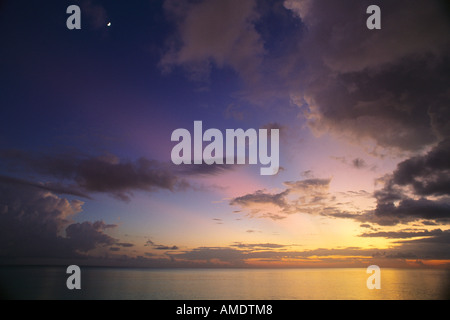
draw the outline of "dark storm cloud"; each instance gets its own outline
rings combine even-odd
[[[132,247],[135,245],[131,243],[115,243],[115,245],[123,247],[127,248],[125,247]]]
[[[178,166],[145,158],[140,158],[134,161],[121,160],[116,156],[109,154],[95,157],[78,154],[52,154],[42,155],[16,150],[1,150],[0,155],[0,169],[2,165],[9,173],[26,173],[37,174],[56,181],[38,182],[7,176],[0,175],[0,180],[32,186],[60,194],[66,194],[89,198],[91,193],[106,193],[124,201],[129,201],[134,191],[141,191],[152,192],[160,190],[179,191],[194,187],[185,178],[201,176],[219,175],[235,169],[237,165],[216,164],[210,165],[205,164],[190,166]]]
[[[404,150],[417,150],[449,136],[450,94],[450,78],[449,39],[450,25],[443,12],[439,1],[365,1],[344,0],[339,2],[302,0],[286,0],[284,6],[297,14],[308,30],[298,49],[298,68],[306,63],[307,69],[303,68],[303,80],[297,82],[305,89],[298,92],[297,104],[301,107],[311,129],[318,134],[328,132],[355,140],[373,139],[379,146]],[[382,29],[374,31],[366,29],[366,8],[372,4],[379,4],[382,11]]]
[[[395,65],[388,68],[375,71],[362,71],[355,73],[337,75],[334,79],[320,78],[308,88],[309,110],[305,111],[305,115],[308,119],[310,127],[317,132],[327,130],[348,136],[355,140],[367,138],[374,139],[381,147],[394,147],[404,150],[417,150],[436,141],[440,138],[448,136],[444,125],[438,125],[434,119],[448,119],[450,96],[447,90],[449,84],[448,75],[450,71],[450,59],[428,63],[415,57],[403,60]]]
[[[404,251],[410,252],[422,259],[450,259],[450,230],[446,230],[441,232],[435,232],[435,235],[419,239],[405,240],[401,240],[397,242],[400,246],[398,248]]]
[[[80,223],[76,223],[69,225],[66,229],[66,235],[68,239],[75,244],[77,249],[84,252],[90,251],[100,245],[111,245],[116,244],[116,240],[112,238],[108,235],[102,232],[106,229],[114,226],[107,225],[101,221],[97,221],[93,223],[88,221]]]
[[[426,154],[412,157],[399,163],[393,173],[384,178],[384,187],[374,193],[377,203],[376,209],[361,215],[354,216],[354,218],[364,222],[371,222],[383,225],[394,225],[400,223],[407,223],[419,220],[423,220],[427,223],[450,223],[450,161],[450,140],[448,139],[439,143]]]
[[[412,157],[399,163],[393,172],[378,180],[385,185],[373,194],[376,200],[377,204],[375,209],[357,214],[337,211],[327,215],[340,218],[348,218],[365,223],[372,223],[380,225],[389,226],[400,224],[406,224],[420,220],[425,225],[435,225],[439,223],[446,224],[450,223],[450,139],[446,139],[436,144],[428,153]]]
[[[393,202],[378,203],[374,210],[365,211],[361,213],[353,213],[338,211],[323,214],[330,217],[352,219],[365,224],[369,223],[384,226],[392,226],[400,224],[408,224],[412,222],[424,220],[430,222],[434,225],[435,223],[448,224],[450,223],[450,199],[436,200],[430,200],[422,198],[417,200],[408,198],[400,201],[397,204]]]
[[[173,190],[178,180],[178,178],[156,161],[142,158],[134,162],[116,162],[112,163],[98,159],[93,158],[82,161],[77,167],[75,171],[70,174],[74,174],[74,180],[84,189],[88,191],[112,193],[122,199],[126,200],[129,198],[127,194],[134,190],[152,191],[156,189],[162,189]]]
[[[21,181],[42,188],[46,188],[56,192],[89,197],[88,194],[94,192],[108,193],[124,201],[129,201],[133,191],[154,191],[164,189],[173,191],[186,186],[187,182],[177,177],[171,170],[169,166],[158,161],[141,158],[135,161],[122,161],[112,155],[97,157],[88,157],[75,154],[45,155],[37,155],[15,150],[3,151],[0,156],[4,161],[9,171],[31,172],[46,176],[60,181],[43,184]],[[61,183],[69,181],[68,185]]]
[[[65,257],[72,254],[73,250],[68,242],[64,240],[60,242],[58,234],[62,232],[67,225],[71,216],[80,211],[83,203],[80,201],[69,201],[52,195],[45,191],[30,187],[18,185],[10,185],[0,182],[0,248],[2,256],[40,256],[47,257],[53,254]]]
[[[450,204],[449,199],[441,200],[435,200],[421,199],[417,200],[411,199],[402,200],[397,206],[393,203],[386,203],[378,204],[372,216],[373,221],[380,223],[378,224],[392,225],[400,223],[406,223],[422,219],[429,220],[435,220],[444,223],[450,222]]]
[[[411,186],[415,194],[423,196],[432,195],[440,196],[441,195],[450,195],[450,138],[439,143],[438,145],[425,155],[413,157],[398,164],[390,183],[400,186]]]
[[[421,223],[424,225],[431,225],[435,226],[439,224],[433,221],[422,221]]]
[[[4,261],[17,258],[26,259],[47,258],[82,258],[86,252],[101,246],[116,244],[117,240],[104,233],[105,230],[117,226],[108,224],[102,221],[73,223],[72,218],[82,210],[83,201],[75,200],[69,200],[59,197],[48,191],[33,187],[17,184],[6,184],[0,181],[0,255]]]
[[[432,243],[437,244],[442,244],[442,245],[447,247],[447,249],[450,245],[450,230],[447,230],[443,231],[439,229],[431,231],[430,232],[430,236],[428,236],[424,238],[418,239],[414,239],[410,241],[399,241],[399,243],[416,244],[428,244]],[[449,254],[450,256],[450,251]]]
[[[60,183],[49,182],[45,183],[38,183],[22,179],[6,176],[0,175],[0,183],[12,184],[16,184],[35,187],[40,189],[49,191],[58,194],[63,194],[72,195],[84,198],[90,198],[90,196],[86,193],[81,192],[77,187],[72,187],[64,185]]]

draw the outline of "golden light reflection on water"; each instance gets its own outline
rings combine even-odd
[[[288,270],[285,280],[292,284],[284,288],[289,295],[288,299],[364,299],[362,300],[383,299],[389,300],[394,299],[441,299],[445,298],[445,292],[449,285],[448,273],[442,270],[418,270],[381,268],[381,289],[368,290],[366,283],[367,279],[370,275],[365,272],[365,269],[350,269],[342,268],[340,269],[310,269]]]
[[[185,270],[179,273],[177,277],[168,277],[166,284],[171,283],[172,289],[177,290],[180,299],[210,299],[291,300],[320,299],[332,300],[341,299],[362,300],[382,299],[386,300],[399,299],[448,299],[449,284],[449,274],[446,270],[402,269],[381,269],[381,290],[368,290],[366,283],[369,276],[364,268],[312,268],[310,269],[257,269]],[[188,290],[179,287],[179,281],[184,282]]]
[[[108,299],[217,300],[221,299],[230,300],[366,300],[378,299],[391,300],[416,299],[450,299],[450,270],[434,269],[405,269],[381,268],[381,289],[368,290],[366,283],[369,276],[364,268],[320,268],[298,269],[131,269],[109,268],[84,268],[83,273],[83,289],[76,293],[69,292],[65,286],[65,270],[60,268],[48,268],[29,267],[25,268],[2,268],[0,284],[9,298],[30,299]]]

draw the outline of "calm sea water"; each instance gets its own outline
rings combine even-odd
[[[58,267],[0,267],[0,294],[2,298],[21,299],[117,299],[206,300],[228,299],[233,300],[277,300],[334,299],[450,299],[450,270],[412,269],[381,269],[381,290],[368,290],[366,284],[368,276],[365,269],[356,268],[316,269],[142,269],[98,268],[86,267],[81,269],[81,290],[67,290],[66,285],[67,275],[64,268]]]

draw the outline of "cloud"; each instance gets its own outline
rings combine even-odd
[[[450,138],[438,143],[425,154],[414,156],[399,163],[392,174],[388,174],[377,181],[384,184],[382,188],[374,192],[373,196],[376,200],[376,209],[354,213],[338,211],[328,213],[325,215],[341,218],[348,218],[365,223],[371,223],[386,226],[391,226],[399,224],[406,224],[418,221],[425,225],[450,224],[450,165],[448,160],[450,156]]]
[[[349,161],[348,160],[346,157],[342,157],[332,156],[330,158],[338,161],[344,164],[348,165],[352,168],[357,169],[364,169],[369,167],[367,163],[364,159],[360,158],[354,158],[353,160]],[[371,168],[372,170],[376,168],[376,166],[372,166]]]
[[[400,243],[398,250],[401,250],[412,253],[421,259],[450,259],[450,230],[446,230],[441,232],[435,229],[432,236],[417,239],[407,240],[400,240],[396,243]]]
[[[14,227],[19,228],[22,223],[24,230],[28,229],[33,234],[40,234],[45,235],[50,234],[55,236],[61,233],[71,220],[71,218],[82,210],[83,201],[75,200],[70,201],[59,197],[47,191],[37,189],[30,187],[18,185],[11,185],[0,182],[0,197],[1,215],[0,215],[2,230],[1,235],[14,236],[17,232]]]
[[[195,263],[198,265],[218,266],[225,265],[237,267],[251,266],[255,264],[265,263],[268,264],[283,261],[284,265],[339,265],[348,266],[352,265],[365,266],[376,261],[381,262],[385,265],[396,265],[394,261],[390,263],[386,260],[396,261],[401,265],[406,266],[401,262],[407,259],[412,259],[417,260],[424,259],[441,259],[446,260],[450,258],[448,249],[449,241],[445,239],[441,248],[436,241],[424,245],[420,240],[413,240],[409,242],[400,243],[396,246],[385,249],[370,249],[358,247],[330,248],[319,248],[308,250],[284,250],[290,246],[278,245],[270,246],[266,248],[255,245],[242,243],[228,247],[201,247],[186,251],[169,254],[173,262],[178,264],[189,263]]]
[[[288,189],[280,193],[271,194],[261,190],[256,191],[256,192],[232,199],[229,204],[233,206],[238,206],[244,209],[252,217],[256,217],[269,218],[273,220],[278,220],[286,218],[286,215],[290,213],[290,205],[286,198],[289,192]]]
[[[116,244],[117,240],[104,233],[108,229],[116,227],[116,225],[107,224],[102,221],[73,223],[73,218],[82,210],[83,202],[78,200],[70,200],[59,197],[51,192],[30,186],[0,182],[0,256],[3,261],[14,261],[18,258],[31,263],[35,263],[41,259],[69,259],[86,257],[89,251],[96,248]]]
[[[149,246],[156,250],[167,250],[165,251],[174,250],[178,250],[180,249],[176,246],[171,246],[156,244],[151,240],[147,240],[145,246]]]
[[[93,193],[106,193],[123,201],[130,201],[135,191],[155,192],[160,190],[181,191],[191,188],[195,190],[205,188],[191,183],[187,179],[202,176],[216,176],[234,170],[239,165],[215,164],[211,165],[203,164],[191,166],[176,166],[171,163],[166,163],[142,157],[134,161],[119,159],[116,155],[109,154],[98,156],[91,156],[75,153],[50,154],[44,155],[16,150],[0,150],[0,168],[4,167],[10,174],[18,174],[23,175],[29,173],[36,178],[36,174],[43,183],[15,177],[0,175],[0,181],[31,186],[59,194],[73,195],[89,199]]]
[[[450,223],[450,166],[448,162],[450,154],[450,147],[449,138],[439,143],[426,154],[410,158],[399,163],[393,173],[384,178],[384,187],[374,193],[377,203],[376,209],[358,218],[386,225],[392,225],[400,223],[407,223],[412,221],[423,220],[431,222]]]
[[[274,249],[287,247],[286,245],[271,243],[256,243],[246,244],[238,242],[233,244],[232,243],[231,247],[243,248],[255,250],[267,249],[269,248]]]
[[[449,48],[449,38],[450,26],[439,1],[417,1],[413,4],[405,0],[392,2],[343,0],[337,3],[321,0],[287,0],[284,6],[295,13],[307,29],[296,51],[289,52],[286,59],[294,59],[295,55],[301,80],[292,78],[286,82],[297,84],[298,90],[292,89],[293,100],[300,108],[311,130],[318,135],[326,132],[355,141],[373,140],[380,147],[412,151],[419,150],[449,136],[450,95],[448,74],[450,69]],[[371,4],[379,4],[382,9],[382,29],[374,32],[366,28],[365,23],[367,18],[366,9]]]
[[[364,233],[359,236],[361,237],[382,237],[390,239],[405,239],[409,238],[428,237],[439,236],[443,234],[443,231],[440,229],[436,229],[431,231],[426,230],[418,231],[385,231],[368,233]]]
[[[238,73],[245,79],[250,80],[254,78],[258,71],[264,49],[261,38],[254,25],[255,21],[258,17],[256,10],[256,0],[235,0],[223,1],[219,0],[199,1],[191,1],[165,0],[164,5],[166,15],[173,20],[176,25],[176,32],[173,36],[166,52],[162,58],[160,64],[167,73],[175,66],[183,66],[193,80],[206,80],[213,65],[219,68],[230,67]]]
[[[245,262],[244,260],[246,256],[245,252],[237,249],[225,247],[200,247],[187,251],[171,255],[174,259],[178,260],[182,260],[202,262],[225,262],[237,266],[244,266]]]
[[[246,210],[251,217],[256,217],[269,218],[273,220],[278,220],[286,218],[290,214],[296,213],[323,214],[323,211],[330,211],[330,201],[334,201],[334,198],[329,194],[328,190],[331,179],[318,179],[313,178],[297,181],[288,181],[284,182],[285,189],[278,193],[270,193],[264,190],[259,190],[255,192],[231,199],[229,204],[233,206],[238,206]]]
[[[406,0],[392,2],[343,0],[335,4],[325,0],[288,0],[269,4],[250,0],[242,1],[180,1],[168,0],[164,3],[167,15],[175,21],[176,30],[161,61],[161,66],[168,70],[181,65],[195,78],[203,79],[214,67],[231,67],[246,81],[247,87],[235,96],[266,107],[274,101],[297,105],[304,120],[316,135],[327,133],[356,142],[374,141],[376,146],[396,151],[419,151],[450,136],[450,84],[447,75],[450,71],[450,41],[448,37],[450,26],[440,1],[419,0],[412,4]],[[367,6],[378,3],[382,9],[382,29],[375,32],[366,28]],[[245,117],[241,110],[235,110],[234,104],[229,108],[227,114],[238,119]],[[275,36],[268,26],[271,22],[284,32]],[[362,168],[363,162],[354,162],[355,168]]]
[[[176,250],[180,249],[176,246],[171,246],[157,245],[159,246],[155,246],[154,249],[159,250]]]
[[[379,146],[404,150],[418,150],[437,141],[440,137],[448,135],[445,131],[433,121],[434,117],[440,118],[448,116],[448,109],[449,95],[441,85],[446,82],[444,74],[449,70],[448,62],[439,63],[435,68],[426,66],[425,62],[411,58],[399,62],[400,65],[376,72],[362,71],[357,74],[343,75],[338,75],[331,79],[321,78],[311,85],[306,92],[307,108],[302,107],[310,128],[317,134],[328,131],[355,140],[362,141],[366,139],[373,139]],[[348,88],[352,84],[360,86],[350,92]]]
[[[200,247],[180,252],[170,254],[173,263],[181,264],[194,263],[199,266],[220,266],[225,265],[237,267],[243,267],[263,263],[268,265],[282,261],[284,265],[320,265],[365,266],[375,262],[395,266],[407,266],[404,260],[411,259],[416,261],[428,260],[450,260],[449,250],[450,242],[450,230],[444,231],[438,229],[431,231],[405,231],[374,235],[386,237],[393,239],[401,239],[392,246],[384,249],[353,247],[321,248],[306,250],[292,250],[292,245],[287,245],[272,243],[247,243],[235,242],[229,246],[219,247]]]
[[[406,199],[398,202],[398,204],[393,202],[381,203],[377,203],[375,210],[367,210],[360,213],[355,213],[336,210],[334,211],[323,214],[330,217],[352,219],[358,222],[376,224],[382,226],[394,226],[400,224],[408,224],[412,222],[420,221],[425,223],[430,222],[442,224],[450,224],[450,204],[449,199],[439,200],[430,200],[423,198],[419,199]]]
[[[285,136],[285,132],[288,128],[288,127],[277,122],[270,122],[261,126],[261,129],[265,129],[268,130],[268,136],[269,138],[271,134],[271,130],[275,129],[279,130],[280,136],[282,138],[286,137]]]
[[[235,198],[229,203],[232,205],[239,205],[244,207],[248,207],[254,204],[272,204],[280,208],[284,208],[288,206],[287,205],[285,198],[288,192],[286,191],[276,194],[271,194],[267,193],[262,190],[259,190],[254,193]]]
[[[445,230],[443,231],[439,229],[437,229],[429,232],[428,236],[418,239],[414,239],[410,241],[399,241],[399,243],[408,244],[428,244],[432,243],[437,244],[441,244],[443,247],[443,249],[448,248],[450,245],[450,230]],[[450,256],[450,253],[447,251],[449,254]]]
[[[107,155],[96,157],[89,157],[76,154],[42,155],[33,154],[15,150],[9,150],[0,152],[0,157],[6,164],[10,172],[32,172],[57,181],[56,182],[38,183],[15,179],[16,183],[26,184],[53,191],[57,193],[82,196],[88,198],[90,193],[107,193],[123,201],[129,201],[133,191],[144,191],[151,192],[163,189],[173,191],[185,188],[189,184],[175,174],[169,165],[153,160],[140,158],[135,161],[122,161],[114,155]]]
[[[355,158],[352,162],[353,167],[357,169],[359,169],[366,168],[367,166],[367,165],[364,159],[359,158]]]
[[[338,4],[323,0],[290,0],[268,4],[251,0],[239,1],[183,1],[165,0],[165,13],[176,24],[176,32],[168,42],[168,48],[160,63],[166,71],[180,65],[191,74],[191,78],[205,80],[214,66],[219,68],[232,67],[248,85],[235,96],[255,104],[266,106],[275,100],[283,105],[291,103],[298,106],[310,129],[317,135],[325,133],[359,142],[369,140],[384,148],[405,151],[417,151],[450,136],[450,95],[448,74],[450,70],[449,38],[450,27],[440,1],[419,0],[412,4],[406,0],[392,2],[343,0]],[[382,6],[382,29],[375,32],[366,28],[366,9],[371,3]],[[226,111],[228,116],[242,119],[246,115],[232,103]],[[270,21],[283,31],[275,36],[268,26]]]
[[[127,248],[128,247],[132,247],[135,245],[131,243],[115,243],[115,245]]]
[[[63,194],[72,195],[84,198],[90,199],[89,195],[77,189],[76,187],[66,186],[60,183],[50,182],[42,183],[38,182],[34,182],[23,179],[0,175],[0,183],[11,184],[15,184],[35,187],[44,190],[52,192],[58,194]]]
[[[223,164],[213,164],[209,165],[203,162],[202,164],[193,165],[177,166],[173,168],[173,172],[181,176],[214,176],[226,173],[233,170],[237,168],[237,166],[241,166],[243,165],[235,164],[231,165],[226,163],[226,158],[223,158]],[[236,163],[237,161],[233,162]]]
[[[107,225],[102,221],[90,222],[75,223],[70,225],[66,229],[66,236],[74,245],[76,249],[85,252],[89,251],[99,246],[104,246],[116,244],[117,246],[116,240],[102,232],[106,229],[116,227],[115,225]]]
[[[433,195],[437,196],[446,195],[450,195],[450,139],[443,140],[427,154],[410,158],[398,164],[390,183],[399,186],[411,186],[415,195],[426,196]]]
[[[347,73],[371,69],[398,61],[406,56],[432,53],[439,56],[449,43],[447,35],[448,27],[447,18],[439,1],[418,0],[413,4],[405,0],[393,2],[375,1],[361,1],[345,0],[337,4],[331,4],[324,0],[287,0],[284,5],[299,16],[308,28],[309,35],[307,41],[311,49],[308,53],[316,52],[320,53],[317,57],[329,68],[335,71]],[[366,29],[366,8],[372,4],[379,5],[382,11],[382,29],[376,32]]]
[[[288,181],[284,183],[289,189],[290,191],[301,192],[309,192],[313,191],[315,192],[319,191],[320,192],[324,190],[327,190],[331,181],[331,179],[324,179],[310,178],[312,179],[308,179],[297,181],[291,182],[293,181]]]
[[[152,191],[156,189],[161,189],[174,190],[175,186],[178,181],[177,177],[168,170],[159,162],[152,160],[141,158],[134,162],[117,162],[113,163],[107,162],[101,159],[92,158],[83,160],[75,165],[72,172],[64,172],[64,174],[68,174],[73,176],[73,178],[82,189],[93,192],[103,192],[110,193],[124,200],[129,200],[129,195],[132,190]]]
[[[450,223],[450,204],[449,199],[441,200],[430,200],[422,198],[417,200],[411,199],[402,200],[397,206],[393,203],[378,203],[376,208],[372,215],[366,215],[369,219],[366,221],[372,221],[382,225],[394,225],[400,223],[409,223],[409,222],[423,219],[428,220],[435,220],[444,223]]]

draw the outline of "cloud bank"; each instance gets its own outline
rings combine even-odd
[[[105,230],[116,227],[116,225],[106,225],[103,221],[75,223],[72,219],[82,210],[83,202],[78,200],[70,200],[59,197],[51,192],[28,186],[18,185],[10,185],[0,182],[0,244],[0,256],[6,260],[38,258],[43,259],[49,258],[56,259],[68,259],[85,257],[87,252],[98,247],[102,247],[116,244],[117,240],[106,234]]]
[[[301,44],[301,55],[309,69],[304,72],[303,91],[298,91],[299,105],[311,129],[317,134],[328,132],[355,140],[371,139],[379,146],[404,150],[417,150],[449,136],[448,127],[450,94],[448,74],[450,68],[448,35],[450,26],[440,1],[397,1],[393,2],[345,0],[335,4],[328,1],[288,0],[284,2],[286,9],[292,10],[305,25],[308,30]],[[364,27],[367,17],[365,10],[371,4],[380,5],[382,12],[382,29],[375,32]]]

